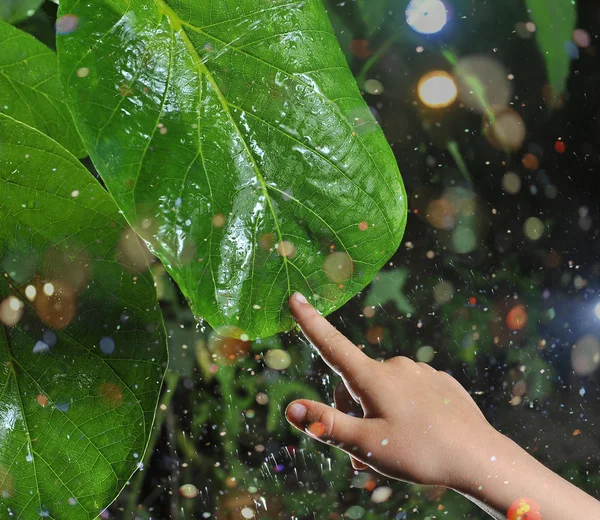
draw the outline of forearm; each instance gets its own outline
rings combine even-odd
[[[454,487],[460,493],[473,500],[497,518],[505,518],[510,507],[518,499],[531,499],[539,505],[542,520],[564,520],[584,518],[600,518],[600,503],[541,464],[511,440],[497,432],[490,430],[490,434],[483,438],[479,438],[476,444],[467,447],[459,468],[457,481]],[[578,504],[575,509],[572,504]]]

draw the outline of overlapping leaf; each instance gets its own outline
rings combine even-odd
[[[149,436],[166,361],[165,336],[153,282],[136,235],[128,228],[111,198],[70,153],[36,130],[0,113],[0,517],[9,518],[93,519],[114,499],[140,461]]]
[[[43,0],[2,0],[0,3],[0,20],[4,20],[13,23],[19,22],[34,14],[43,2]]]
[[[403,233],[406,217],[406,196],[393,154],[357,88],[338,45],[320,0],[230,1],[150,0],[80,2],[63,0],[60,14],[78,17],[78,31],[58,38],[61,72],[76,122],[95,164],[125,216],[158,255],[190,301],[194,313],[207,319],[212,326],[228,325],[230,334],[266,337],[293,325],[285,302],[293,291],[303,291],[324,314],[336,309],[367,284],[396,249]]]
[[[0,20],[0,111],[39,130],[54,139],[78,157],[87,156],[68,109],[63,100],[62,88],[58,75],[58,67],[56,54],[30,35]]]

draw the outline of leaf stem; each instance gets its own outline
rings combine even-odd
[[[390,48],[400,37],[400,33],[397,32],[391,37],[386,40],[377,50],[365,63],[356,79],[360,89],[366,80],[366,76],[369,71],[387,52]]]

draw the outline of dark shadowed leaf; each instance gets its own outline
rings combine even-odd
[[[526,0],[526,6],[536,27],[535,35],[540,51],[544,57],[548,74],[548,80],[552,88],[555,100],[565,89],[567,79],[569,74],[571,61],[570,48],[576,50],[572,37],[576,21],[576,5],[574,0]]]
[[[17,23],[33,15],[43,2],[45,0],[2,0],[0,3],[0,20],[4,20],[10,23]]]
[[[40,132],[0,113],[0,339],[0,517],[9,518],[93,519],[114,499],[141,460],[149,436],[167,357],[164,329],[153,282],[136,236],[126,225],[110,197],[72,155]]]
[[[87,155],[67,107],[63,101],[62,87],[59,80],[56,54],[30,35],[5,23],[0,21],[0,111],[39,130],[52,138],[78,157],[83,157]]]
[[[406,221],[406,197],[394,156],[356,86],[340,50],[320,0],[278,0],[265,5],[264,0],[195,2],[189,1],[80,2],[61,0],[61,14],[75,16],[81,21],[76,32],[58,38],[61,71],[78,127],[94,162],[125,216],[160,258],[190,301],[194,313],[207,319],[213,327],[228,326],[228,335],[268,336],[294,326],[286,305],[292,291],[303,291],[324,314],[339,307],[367,284],[399,245]]]

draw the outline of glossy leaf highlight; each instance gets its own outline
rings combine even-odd
[[[72,155],[38,131],[0,113],[0,339],[0,517],[7,518],[93,519],[115,498],[141,460],[149,437],[166,363],[166,340],[154,285],[136,235],[127,226],[110,196]]]
[[[295,290],[307,294],[323,313],[332,312],[364,287],[397,249],[405,227],[406,195],[395,160],[382,132],[360,94],[340,50],[320,0],[265,2],[261,0],[195,2],[134,0],[128,3],[106,0],[91,3],[61,0],[61,15],[75,15],[81,22],[77,31],[58,39],[61,71],[72,110],[91,157],[125,216],[161,259],[190,302],[193,311],[215,327],[227,326],[227,335],[265,337],[294,326],[286,301]]]

